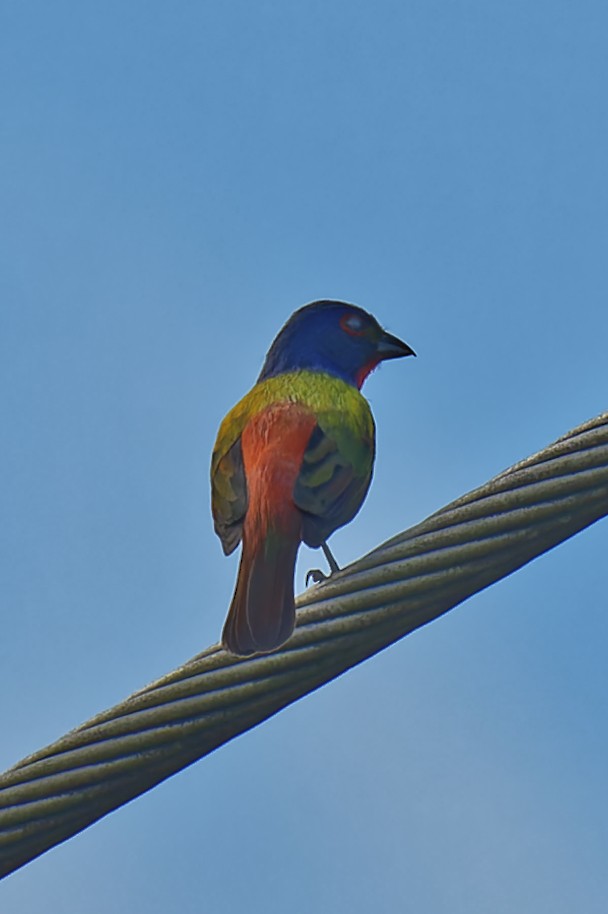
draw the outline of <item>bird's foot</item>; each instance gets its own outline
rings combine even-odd
[[[327,580],[330,575],[326,574],[319,569],[312,569],[307,572],[305,582],[307,588],[311,583],[316,584],[320,583],[325,580]]]
[[[340,570],[340,569],[330,549],[326,542],[321,543],[321,549],[322,549],[330,567],[330,571],[329,575],[326,574],[319,569],[315,569],[309,570],[306,576],[306,586],[308,587],[310,583],[317,584],[329,579],[334,573]]]

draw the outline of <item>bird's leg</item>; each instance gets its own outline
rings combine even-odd
[[[333,574],[341,570],[340,568],[327,543],[327,542],[321,543],[321,548],[330,567],[330,573]]]
[[[306,585],[307,587],[312,580],[312,583],[319,583],[327,579],[336,572],[340,570],[340,568],[327,543],[328,542],[322,542],[320,548],[322,549],[330,568],[330,574],[327,575],[319,569],[315,569],[309,570],[306,576]]]

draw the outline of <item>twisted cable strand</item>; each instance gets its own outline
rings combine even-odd
[[[0,776],[0,878],[259,722],[420,626],[427,623],[608,513],[608,412],[588,422],[394,538],[299,598],[298,627],[289,642],[277,653],[240,660],[213,646],[182,666],[25,759]]]

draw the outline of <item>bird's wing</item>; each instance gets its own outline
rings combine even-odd
[[[296,506],[303,512],[303,541],[310,546],[317,547],[323,542],[339,527],[347,523],[355,516],[365,497],[371,480],[374,457],[374,438],[363,438],[352,433],[348,427],[323,428],[318,423],[312,432],[295,486],[293,495]]]
[[[244,520],[248,505],[248,491],[242,452],[241,438],[248,421],[276,402],[299,403],[308,409],[316,420],[302,460],[300,472],[293,491],[294,502],[303,514],[302,538],[307,545],[318,546],[336,529],[351,520],[359,509],[370,483],[374,458],[374,424],[369,405],[357,390],[341,380],[320,372],[299,371],[274,377],[256,385],[228,414],[221,424],[213,453],[211,470],[212,506],[215,529],[222,542],[224,553],[230,554],[241,540]]]
[[[221,541],[224,552],[227,556],[234,551],[241,540],[243,523],[248,503],[246,481],[242,453],[240,435],[226,451],[217,446],[213,456],[211,477],[212,491],[212,510],[215,530]]]

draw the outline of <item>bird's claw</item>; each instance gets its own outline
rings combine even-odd
[[[307,588],[310,583],[317,584],[328,579],[329,576],[327,575],[319,569],[312,569],[307,572],[305,581]]]
[[[340,569],[329,547],[326,542],[322,542],[320,546],[329,564],[330,570],[329,574],[326,574],[319,569],[315,569],[309,570],[306,576],[306,585],[307,587],[312,580],[312,583],[317,584],[327,580],[335,573],[341,570]]]

